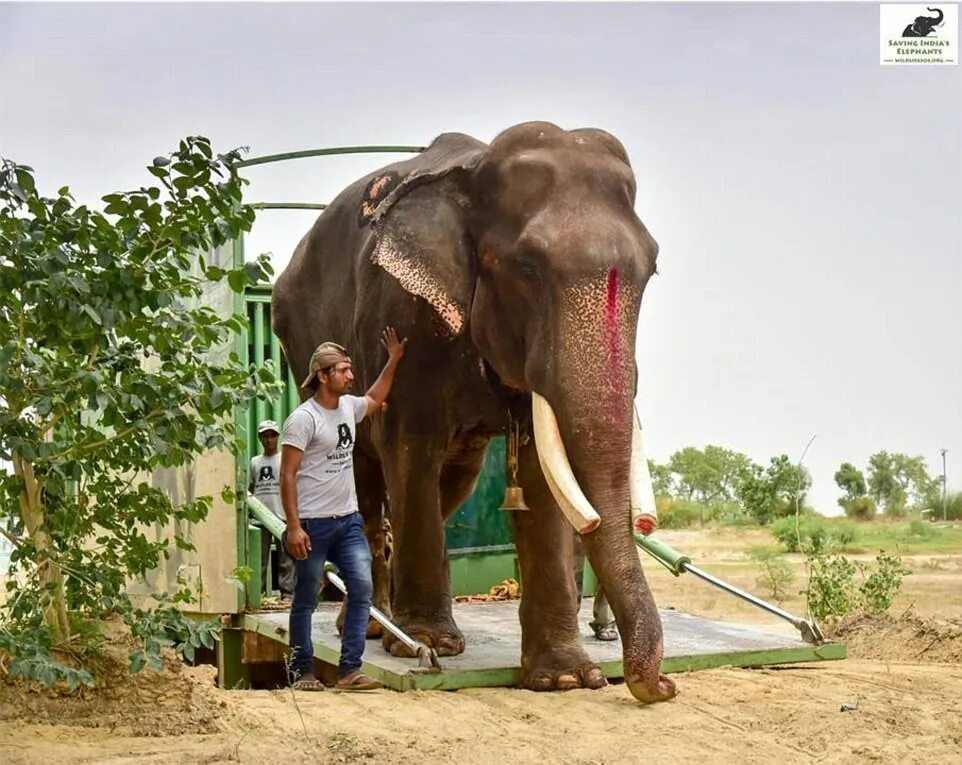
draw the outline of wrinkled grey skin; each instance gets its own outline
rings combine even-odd
[[[409,342],[384,416],[361,425],[355,457],[359,503],[373,530],[386,490],[394,531],[392,614],[399,626],[447,656],[464,651],[464,639],[452,616],[444,522],[472,492],[489,438],[504,431],[508,409],[530,435],[531,391],[541,394],[553,406],[576,478],[603,520],[600,528],[584,538],[586,551],[612,606],[624,644],[625,677],[633,695],[646,702],[668,699],[676,693],[672,682],[658,673],[663,649],[661,623],[638,559],[631,532],[628,483],[635,373],[634,342],[642,292],[655,267],[657,246],[634,212],[635,181],[624,147],[611,135],[595,128],[566,132],[551,123],[536,122],[510,127],[487,145],[463,134],[443,134],[422,154],[367,176],[341,193],[302,240],[274,288],[273,321],[297,380],[303,378],[312,348],[328,338],[347,345],[354,361],[357,393],[369,386],[386,359],[378,340],[382,327],[392,324]],[[530,511],[512,513],[522,577],[522,685],[537,690],[604,686],[604,676],[583,651],[576,616],[571,530],[546,485],[531,436],[521,445],[519,477]],[[400,656],[407,650],[387,634],[384,645]],[[383,584],[374,598],[387,607]]]
[[[933,31],[935,27],[942,23],[944,16],[943,12],[939,9],[928,8],[926,9],[940,14],[936,17],[930,17],[922,16],[916,17],[914,23],[907,25],[902,34],[903,37],[926,37]]]

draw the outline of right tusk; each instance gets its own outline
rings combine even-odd
[[[548,486],[563,514],[579,534],[587,534],[597,529],[601,522],[601,518],[584,495],[573,474],[555,416],[550,404],[541,396],[532,392],[532,408],[536,451]]]
[[[637,518],[642,515],[650,515],[657,520],[657,511],[653,486],[642,440],[642,431],[638,414],[635,407],[633,420],[632,447],[630,469],[630,501],[632,526],[634,530]]]

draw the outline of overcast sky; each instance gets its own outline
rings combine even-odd
[[[821,512],[837,513],[833,474],[843,460],[864,468],[869,455],[881,449],[923,455],[933,476],[941,473],[940,447],[948,447],[949,490],[962,489],[962,354],[959,350],[962,218],[962,74],[958,66],[880,67],[878,4],[365,4],[65,5],[0,3],[0,154],[33,166],[44,189],[66,184],[84,201],[145,182],[144,164],[188,134],[207,134],[220,150],[248,144],[256,155],[328,146],[364,144],[425,144],[442,131],[462,131],[485,141],[516,122],[538,119],[568,128],[595,126],[610,130],[627,146],[638,181],[637,211],[660,245],[659,272],[646,291],[638,340],[639,402],[651,457],[664,462],[676,448],[714,443],[745,452],[761,464],[784,451],[795,461],[814,434],[805,462],[815,480],[810,500]],[[249,201],[328,201],[354,178],[399,157],[355,156],[250,168]],[[270,251],[278,273],[314,216],[296,212],[263,212],[248,243],[248,253]]]

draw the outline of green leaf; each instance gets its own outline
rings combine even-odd
[[[26,167],[22,166],[16,170],[16,176],[18,184],[26,193],[31,194],[35,191],[35,184],[34,179]]]
[[[130,671],[133,675],[139,673],[145,666],[147,659],[145,653],[141,650],[136,650],[130,654]]]
[[[204,629],[199,633],[200,635],[201,642],[205,648],[209,649],[213,649],[215,641],[214,636],[210,630]]]
[[[85,304],[80,307],[99,327],[102,323],[100,315],[90,306]]]

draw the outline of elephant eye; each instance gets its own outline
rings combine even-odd
[[[521,278],[528,282],[541,283],[541,274],[540,269],[532,257],[523,257],[518,260],[518,273]]]

